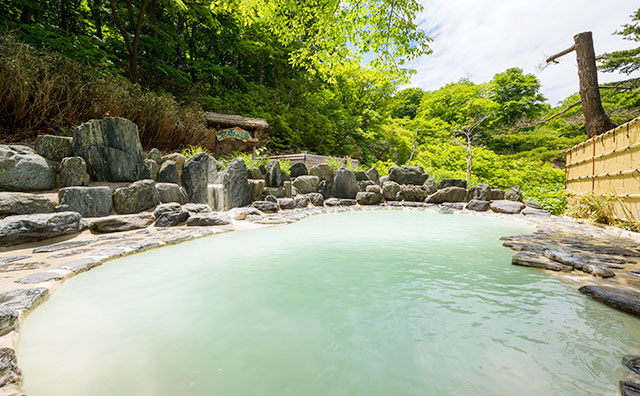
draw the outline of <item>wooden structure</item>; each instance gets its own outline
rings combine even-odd
[[[232,115],[209,112],[205,112],[208,127],[216,130],[215,142],[213,150],[216,156],[223,155],[231,152],[240,151],[247,151],[254,150],[261,142],[266,143],[263,134],[264,130],[268,128],[269,124],[265,119],[244,117],[239,115]]]
[[[579,194],[614,194],[621,198],[623,207],[616,208],[617,218],[629,220],[640,220],[640,117],[577,145],[566,151],[566,180],[565,185],[568,192]]]
[[[327,160],[338,160],[346,165],[347,161],[351,161],[351,165],[354,169],[358,164],[358,160],[351,159],[347,157],[342,158],[308,154],[305,152],[297,154],[269,156],[270,159],[283,160],[289,160],[291,164],[298,163],[303,163],[309,168],[323,163],[327,163]]]

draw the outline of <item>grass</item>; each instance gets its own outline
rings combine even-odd
[[[621,198],[613,193],[603,194],[591,194],[581,195],[571,195],[565,214],[572,217],[582,219],[594,224],[599,224],[610,225],[636,232],[640,232],[640,222],[634,219],[630,212],[626,209]],[[622,210],[622,215],[631,220],[620,219],[617,215],[617,210]]]
[[[211,155],[209,151],[205,148],[199,145],[188,145],[188,146],[181,149],[181,152],[187,159],[201,153],[205,153],[206,154]]]

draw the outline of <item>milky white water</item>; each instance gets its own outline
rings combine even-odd
[[[29,396],[142,396],[267,395],[271,396],[356,395],[617,395],[617,382],[626,374],[620,360],[623,354],[640,353],[640,321],[590,300],[544,271],[510,265],[511,251],[501,245],[500,236],[533,231],[532,227],[516,220],[473,216],[400,211],[367,211],[315,216],[292,225],[213,236],[112,261],[66,282],[54,296],[26,319],[19,360],[25,375],[25,389]]]

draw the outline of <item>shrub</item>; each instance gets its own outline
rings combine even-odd
[[[595,194],[592,193],[583,195],[574,195],[570,196],[570,202],[565,213],[572,217],[583,219],[591,223],[611,225],[636,232],[640,232],[640,222],[635,220],[625,220],[619,219],[616,215],[616,210],[621,208],[624,215],[631,219],[630,213],[625,209],[622,199],[613,193],[603,194]]]

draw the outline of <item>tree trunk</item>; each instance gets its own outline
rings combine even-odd
[[[21,13],[20,18],[20,23],[25,24],[30,24],[32,21],[32,17],[34,12],[33,8],[32,8],[28,6],[24,6]]]
[[[63,30],[67,31],[68,29],[68,19],[66,5],[66,0],[58,0],[59,12],[59,27]]]
[[[602,107],[597,76],[597,71],[595,55],[592,36],[592,32],[583,32],[574,36],[575,48],[578,67],[581,100],[585,121],[585,125],[589,138],[603,133],[615,127],[616,126],[609,118]]]
[[[93,0],[91,3],[91,14],[94,22],[95,28],[95,34],[99,39],[103,39],[102,24],[102,20],[100,12],[101,0]]]
[[[177,32],[180,39],[177,48],[177,68],[181,70],[186,66],[186,62],[185,58],[186,54],[184,46],[185,38],[185,20],[183,12],[179,12],[177,22]]]

